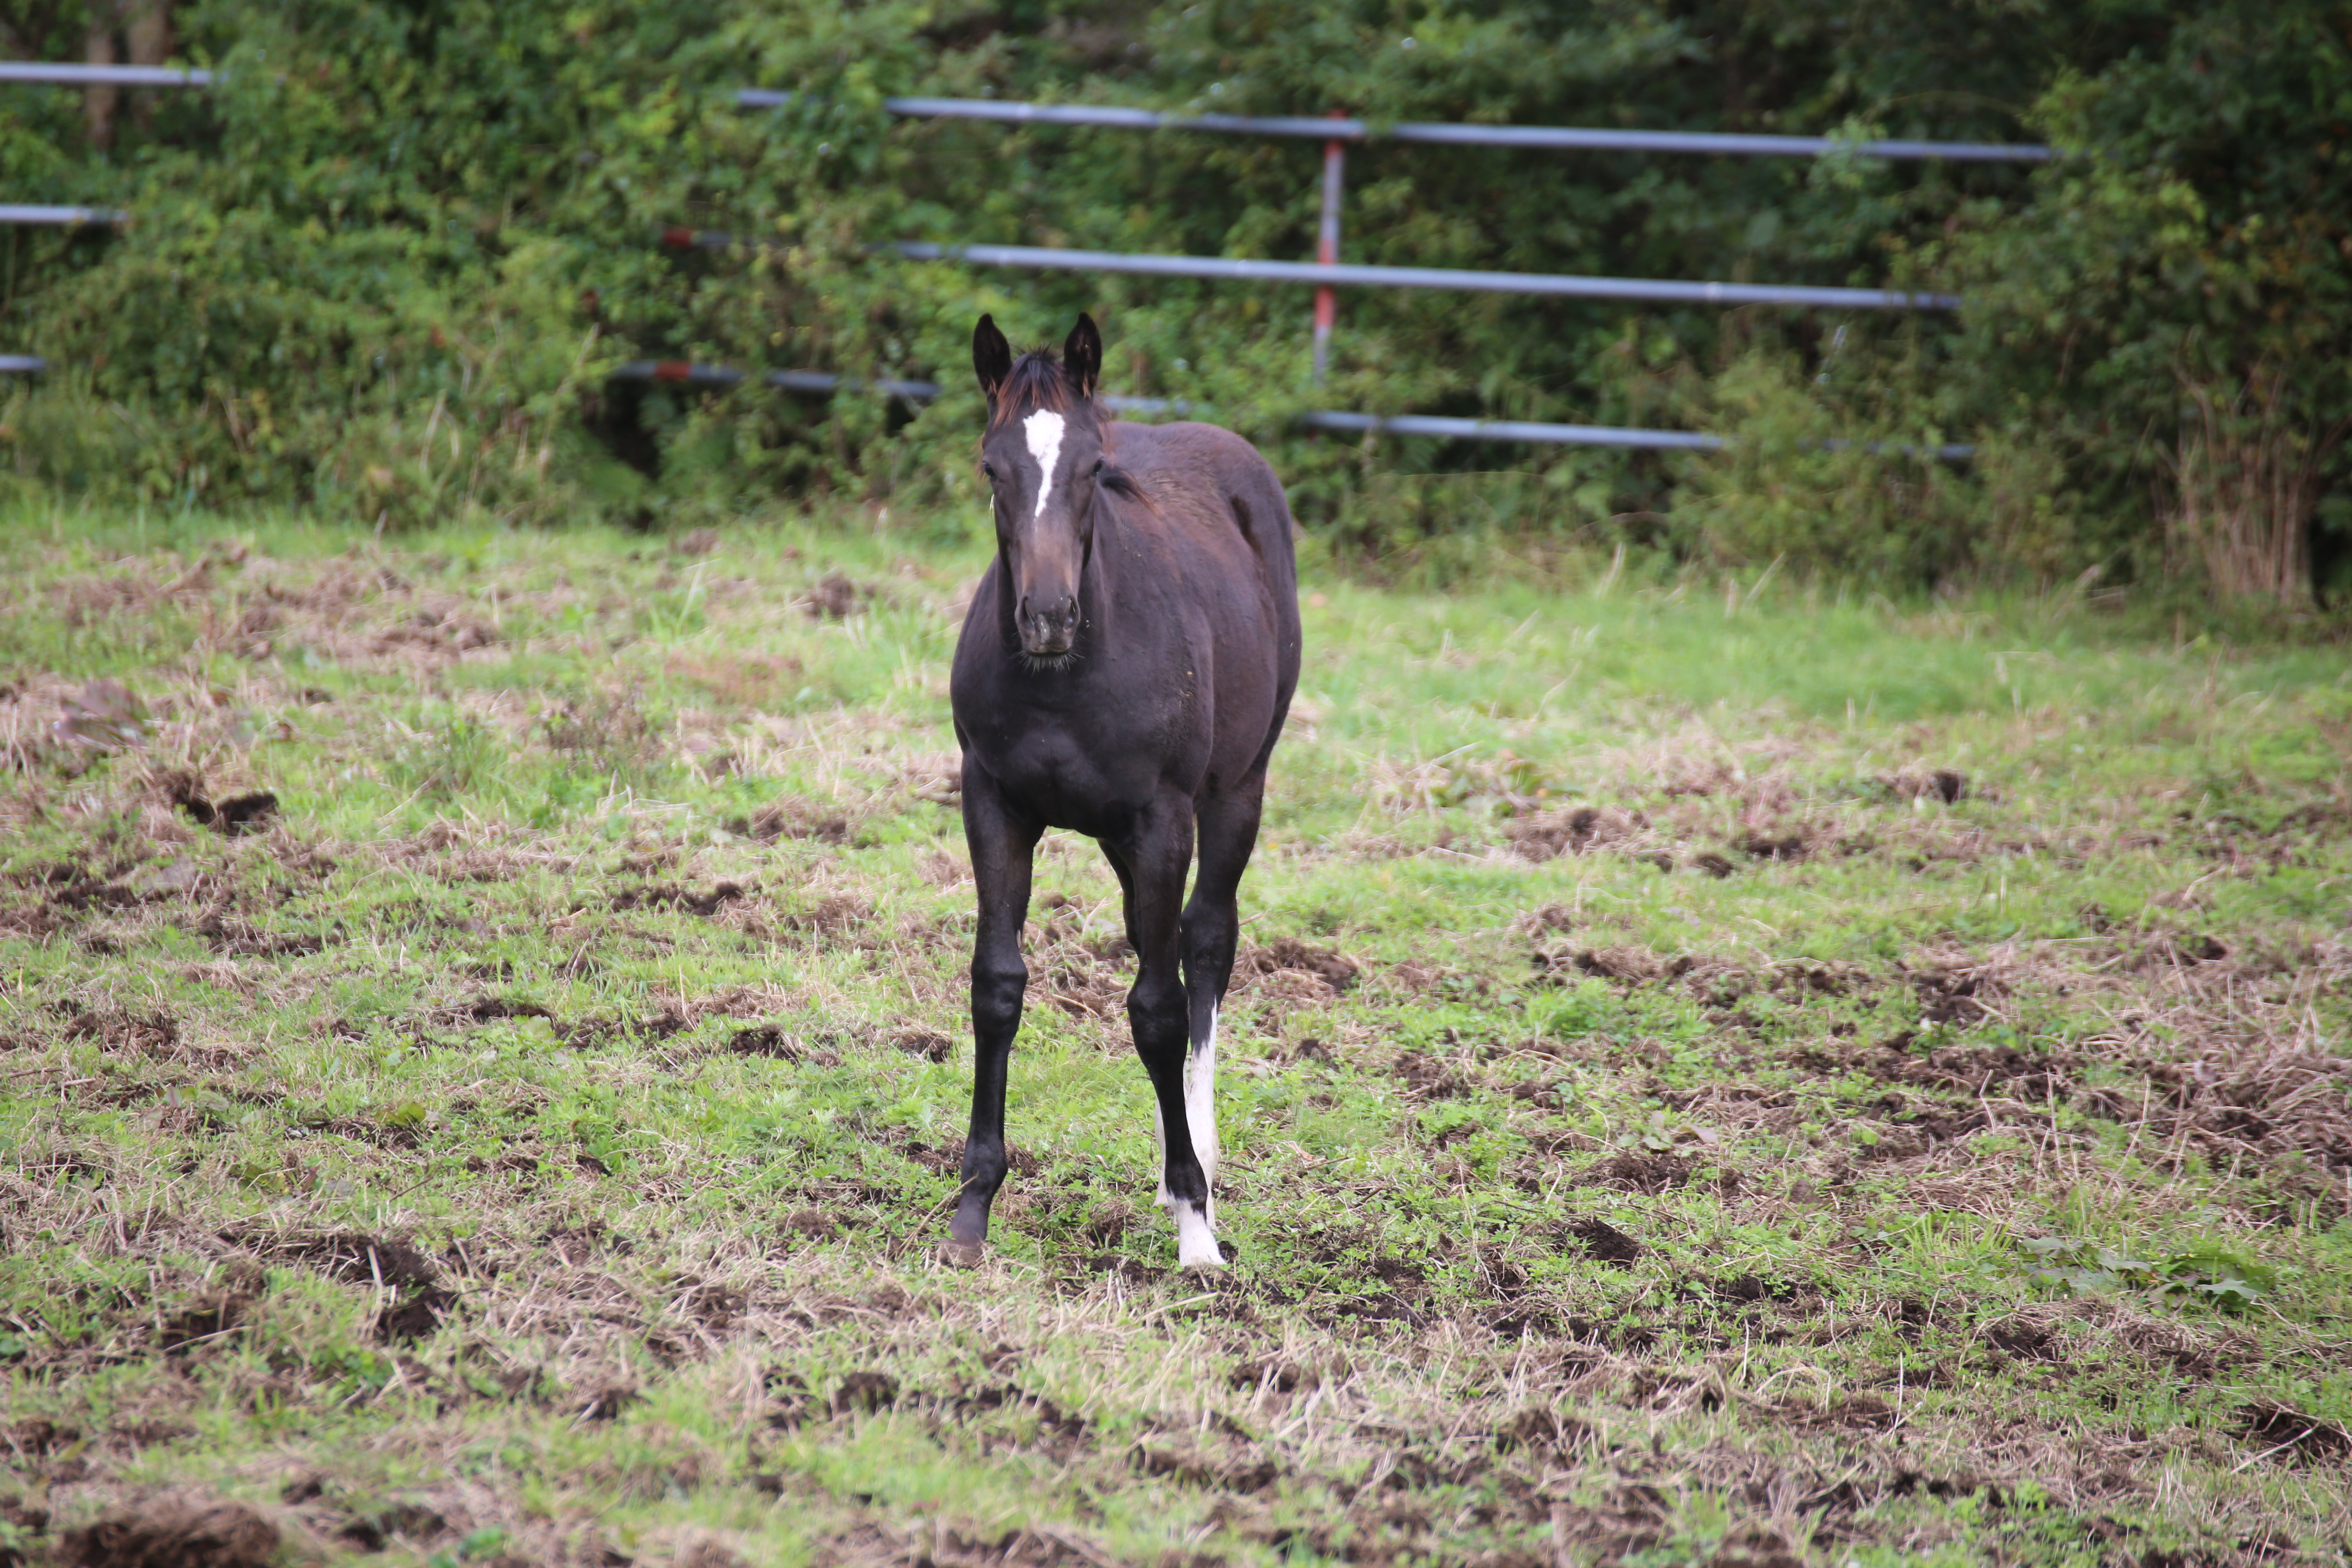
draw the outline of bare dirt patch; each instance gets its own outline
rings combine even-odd
[[[829,1046],[792,1033],[777,1026],[770,1025],[737,1031],[728,1039],[727,1049],[732,1055],[824,1067],[839,1067],[841,1056]]]
[[[1613,808],[1587,806],[1558,811],[1539,811],[1514,818],[1506,828],[1506,837],[1519,857],[1538,862],[1562,856],[1580,855],[1631,843],[1649,826],[1647,816]]]
[[[1736,1171],[1675,1152],[1649,1152],[1627,1150],[1601,1160],[1577,1174],[1579,1184],[1607,1186],[1631,1192],[1654,1194],[1689,1184],[1702,1171],[1712,1169],[1717,1173],[1710,1184],[1726,1194],[1738,1191],[1742,1179]]]
[[[782,838],[809,840],[835,845],[846,844],[850,840],[852,825],[847,815],[821,803],[797,797],[788,797],[769,804],[749,816],[730,820],[730,831],[769,844]]]
[[[178,1024],[170,1015],[161,1012],[140,1015],[109,1009],[77,1011],[68,1017],[61,1034],[67,1040],[94,1040],[110,1051],[124,1051],[160,1060],[175,1059],[180,1053],[181,1038]]]
[[[2148,1064],[2147,1076],[2156,1092],[2143,1111],[2152,1132],[2200,1144],[2210,1155],[2252,1152],[2268,1162],[2311,1164],[2334,1173],[2352,1171],[2352,1059],[2294,1048],[2290,1044],[2259,1042]]]
[[[256,1250],[264,1256],[303,1264],[341,1281],[403,1289],[431,1285],[439,1278],[438,1266],[407,1242],[354,1232],[274,1237],[234,1229],[222,1233],[224,1240]]]
[[[264,829],[279,813],[278,798],[273,792],[262,790],[226,797],[216,802],[207,797],[201,779],[185,773],[169,774],[163,786],[169,802],[196,823],[229,837]]]
[[[715,914],[725,905],[746,897],[746,889],[737,882],[721,880],[706,894],[679,885],[658,885],[648,887],[621,889],[610,896],[610,907],[614,910],[677,909],[706,919]]]
[[[1292,937],[1283,937],[1267,945],[1247,944],[1236,957],[1234,979],[1267,980],[1285,975],[1308,975],[1320,982],[1328,995],[1341,995],[1356,984],[1360,966],[1332,951],[1312,945]]]
[[[305,1266],[344,1283],[374,1287],[391,1294],[372,1322],[372,1336],[382,1343],[407,1342],[425,1338],[436,1331],[458,1300],[458,1294],[441,1284],[441,1269],[431,1258],[404,1241],[357,1232],[278,1235],[233,1226],[220,1233],[222,1240],[273,1259]]]
[[[787,915],[783,922],[788,930],[807,934],[837,937],[845,937],[871,924],[876,915],[871,903],[853,894],[827,895],[808,907]]]
[[[838,572],[828,574],[805,592],[799,602],[803,612],[813,618],[837,620],[846,618],[870,606],[875,598],[875,591]]]
[[[1638,1241],[1601,1219],[1587,1217],[1565,1222],[1559,1226],[1562,1240],[1595,1261],[1621,1266],[1636,1261],[1644,1251]]]
[[[2236,1429],[2241,1437],[2273,1455],[2285,1454],[2301,1463],[2339,1466],[2352,1459],[2352,1435],[2337,1425],[2305,1414],[2290,1406],[2270,1400],[2257,1400],[2242,1408]]]
[[[278,1549],[281,1537],[278,1527],[250,1509],[227,1501],[161,1500],[111,1515],[92,1524],[60,1533],[58,1560],[68,1568],[265,1568]]]

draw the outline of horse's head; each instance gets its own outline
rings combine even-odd
[[[1096,399],[1102,344],[1095,322],[1082,312],[1057,363],[1049,351],[1031,352],[1015,360],[1005,338],[987,314],[979,319],[973,340],[974,366],[992,413],[982,447],[982,468],[992,489],[998,541],[1007,568],[1014,623],[1024,652],[1034,659],[1059,661],[1072,653],[1080,626],[1079,590],[1092,540],[1097,497],[1106,477],[1103,434]]]

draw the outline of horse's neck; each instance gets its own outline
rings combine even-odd
[[[1119,603],[1126,576],[1142,566],[1142,556],[1125,547],[1132,542],[1129,523],[1117,497],[1098,488],[1094,501],[1090,548],[1082,579],[1081,600],[1090,616],[1109,617]]]

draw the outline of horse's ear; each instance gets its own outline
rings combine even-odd
[[[1096,393],[1099,381],[1102,355],[1102,342],[1097,325],[1087,313],[1081,312],[1065,344],[1063,360],[1066,375],[1081,398],[1091,398]]]
[[[973,336],[973,364],[981,387],[992,403],[1010,374],[1013,358],[1010,344],[988,313],[979,319]]]

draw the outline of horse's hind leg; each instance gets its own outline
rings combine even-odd
[[[1009,1057],[1021,1018],[1027,974],[1021,952],[1021,935],[1031,887],[1032,856],[1043,828],[1004,801],[993,780],[967,758],[963,770],[962,810],[977,888],[977,931],[971,973],[971,1000],[975,1047],[972,1110],[961,1169],[961,1189],[950,1233],[954,1242],[974,1249],[985,1241],[992,1203],[1007,1167],[1003,1125]]]
[[[1171,1208],[1178,1228],[1180,1265],[1188,1267],[1222,1265],[1208,1213],[1209,1184],[1190,1129],[1184,1073],[1190,1012],[1181,965],[1181,903],[1193,846],[1191,803],[1179,795],[1156,801],[1130,841],[1118,847],[1112,856],[1129,889],[1129,936],[1138,956],[1138,979],[1127,1001],[1136,1047],[1151,1079],[1161,1141],[1163,1200]]]
[[[1237,888],[1253,852],[1259,826],[1265,776],[1260,772],[1236,788],[1202,802],[1198,816],[1199,870],[1181,922],[1192,1056],[1185,1077],[1188,1120],[1195,1152],[1211,1188],[1207,1216],[1213,1225],[1213,1187],[1219,1151],[1214,1095],[1218,1016],[1230,980],[1238,941]]]

